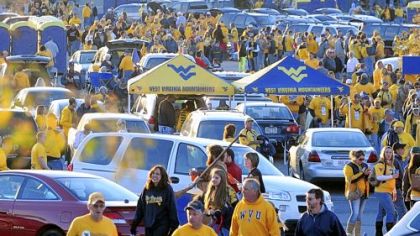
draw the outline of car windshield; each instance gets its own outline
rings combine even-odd
[[[96,120],[90,120],[89,123],[91,125],[93,133],[94,132],[117,132],[118,130],[117,123],[118,119],[100,119]],[[126,122],[127,131],[131,133],[150,133],[145,122],[142,120],[125,120]]]
[[[256,21],[258,25],[274,25],[275,23],[275,18],[271,16],[254,16],[254,18]]]
[[[204,138],[222,140],[223,138],[224,127],[228,124],[234,124],[236,128],[236,131],[235,136],[239,134],[239,133],[244,127],[244,122],[242,121],[220,120],[210,120],[206,121],[202,121],[199,126],[197,134],[197,137]],[[261,131],[259,127],[255,124],[254,124],[253,128],[254,128],[258,135],[260,135]]]
[[[129,13],[138,13],[140,8],[140,6],[129,6],[131,7],[127,7],[120,9],[122,10],[119,10],[120,13],[124,12]]]
[[[91,64],[95,54],[95,52],[91,52],[93,53],[81,53],[80,60],[80,62],[78,63],[83,64]]]
[[[52,101],[60,99],[67,99],[72,97],[72,93],[68,91],[36,91],[28,93],[24,102],[24,106],[27,107],[34,107],[39,105],[43,105],[49,107]]]
[[[243,158],[246,153],[249,152],[255,152],[252,148],[248,147],[232,147],[232,151],[236,154],[234,160],[235,162],[242,170],[243,175],[248,175],[249,171],[245,166],[244,158]],[[263,156],[261,154],[257,154],[259,155],[259,160],[258,169],[260,170],[262,175],[270,175],[283,176],[283,174],[272,164]]]
[[[78,200],[83,201],[87,201],[90,194],[94,192],[101,192],[106,200],[107,201],[126,201],[124,200],[133,201],[137,201],[139,197],[135,194],[115,183],[105,179],[99,178],[68,177],[61,177],[55,179],[56,181],[74,195]]]
[[[309,26],[310,25],[292,25],[290,26],[290,30],[292,30],[294,32],[304,32],[308,30]]]
[[[353,148],[360,147],[370,147],[371,145],[363,133],[355,132],[348,132],[328,131],[324,131],[322,132],[317,132],[313,133],[312,138],[312,146],[317,147],[349,147]]]
[[[256,120],[293,120],[293,118],[289,111],[289,109],[285,107],[273,106],[246,106],[246,114],[247,114]]]

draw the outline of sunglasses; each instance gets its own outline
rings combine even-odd
[[[366,159],[364,158],[358,158],[359,161],[364,161]]]

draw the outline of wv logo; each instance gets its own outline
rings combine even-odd
[[[196,75],[197,74],[193,71],[192,70],[196,67],[193,65],[191,65],[185,68],[182,66],[180,66],[178,67],[172,64],[168,64],[167,66],[173,70],[178,74],[185,80],[189,80],[191,77]]]
[[[284,68],[286,67],[280,66],[279,65],[278,69],[286,74],[298,83],[302,81],[302,80],[308,76],[308,74],[306,73],[302,73],[305,69],[306,71],[306,66],[300,66],[296,69],[292,67],[289,69]]]

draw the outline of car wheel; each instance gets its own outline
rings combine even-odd
[[[53,229],[48,229],[42,232],[39,236],[64,236],[64,232],[62,230],[55,228],[51,228]]]
[[[299,177],[300,179],[305,181],[304,171],[302,165],[302,163],[300,163],[299,168],[300,166],[299,171]]]

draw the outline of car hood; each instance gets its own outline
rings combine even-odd
[[[313,188],[319,188],[319,187],[313,184],[294,178],[287,176],[263,176],[263,179],[266,190],[266,193],[271,192],[275,193],[283,190],[284,191],[302,194]]]

